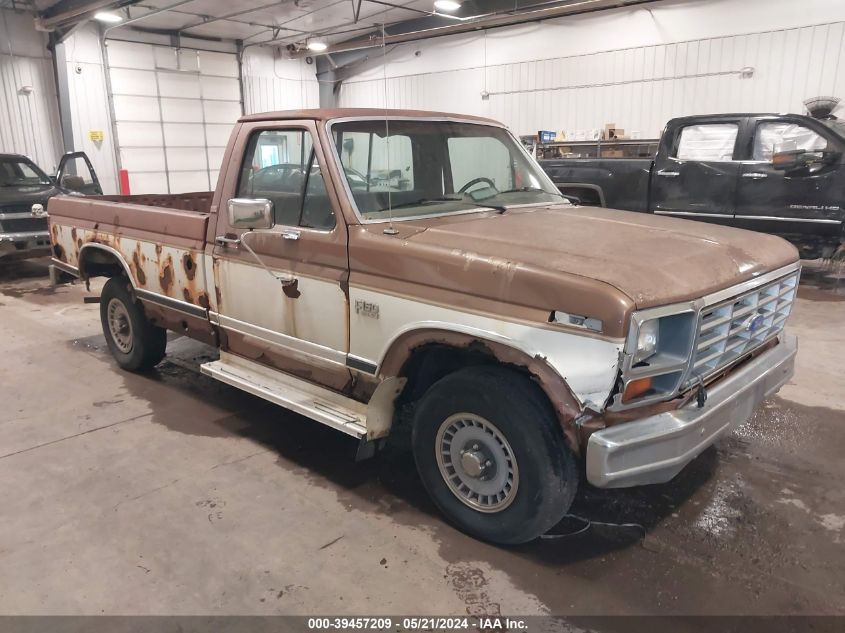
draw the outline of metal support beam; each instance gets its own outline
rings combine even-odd
[[[75,150],[69,90],[69,84],[67,70],[67,60],[65,48],[65,43],[59,42],[55,34],[51,34],[52,55],[58,103],[63,151],[67,153]]]
[[[290,56],[299,57],[321,55],[347,51],[359,50],[440,37],[551,19],[573,15],[654,2],[658,0],[579,0],[567,4],[510,13],[486,15],[482,17],[467,19],[458,23],[406,32],[382,35],[374,32],[366,38],[355,39],[332,45],[322,54],[304,50],[295,52]]]

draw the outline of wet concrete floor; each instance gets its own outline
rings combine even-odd
[[[0,510],[0,613],[161,614],[600,614],[845,614],[845,382],[839,365],[845,336],[845,281],[829,268],[809,266],[789,328],[801,338],[796,379],[763,405],[749,422],[700,456],[669,484],[606,492],[583,485],[569,516],[544,539],[516,548],[500,548],[475,541],[447,525],[422,491],[403,433],[374,461],[354,463],[354,442],[338,433],[198,374],[198,365],[216,356],[211,348],[174,335],[165,361],[151,375],[139,376],[118,371],[105,348],[96,305],[83,304],[83,285],[48,287],[45,260],[0,265]]]

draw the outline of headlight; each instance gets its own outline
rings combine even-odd
[[[659,319],[652,319],[641,323],[639,329],[637,343],[633,359],[633,364],[645,361],[657,352],[659,337]]]

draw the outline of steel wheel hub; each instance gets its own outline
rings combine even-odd
[[[119,299],[112,298],[107,307],[107,320],[110,334],[114,343],[122,353],[127,354],[131,352],[133,347],[133,333],[131,321],[125,306]]]
[[[460,413],[449,417],[441,425],[436,438],[436,458],[441,475],[453,494],[465,504],[478,511],[491,513],[503,510],[514,500],[518,484],[518,467],[511,448],[504,436],[492,423],[478,415],[467,413]]]

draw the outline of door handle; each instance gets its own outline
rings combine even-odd
[[[225,246],[238,246],[241,242],[241,237],[233,238],[225,236],[216,236],[215,241],[218,245]]]
[[[675,171],[671,171],[661,170],[657,172],[657,175],[664,177],[673,178],[680,176],[680,172]]]
[[[299,240],[300,236],[300,232],[293,230],[287,230],[282,232],[283,239],[288,240],[293,240],[291,241]]]
[[[756,172],[743,173],[741,177],[756,180],[760,179],[764,179],[768,177],[768,174],[764,173]]]

